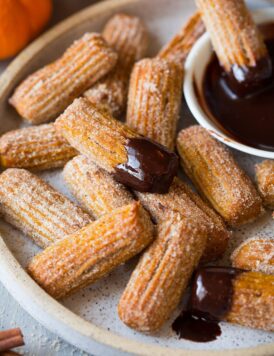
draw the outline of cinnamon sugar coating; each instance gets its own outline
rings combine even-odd
[[[157,237],[144,253],[135,269],[119,302],[118,309],[118,313],[121,320],[131,328],[141,331],[153,331],[159,329],[169,317],[180,301],[189,281],[194,269],[197,265],[205,247],[207,238],[207,229],[201,222],[193,219],[182,219],[181,214],[171,211],[166,217],[158,226]]]
[[[86,33],[83,37],[73,43],[60,58],[32,74],[19,85],[10,99],[10,103],[15,107],[17,111],[25,120],[34,124],[44,123],[57,117],[73,100],[84,92],[88,88],[105,75],[114,67],[117,61],[117,55],[107,44],[101,35],[94,33]]]
[[[234,227],[240,226],[249,222],[253,221],[262,214],[263,210],[261,199],[250,179],[245,173],[237,164],[229,150],[216,140],[203,128],[199,126],[194,126],[181,130],[177,138],[177,148],[181,159],[181,163],[186,173],[193,182],[196,187],[212,206],[224,219],[228,224]]]
[[[135,64],[131,75],[129,88],[127,114],[127,124],[139,133],[173,150],[175,143],[175,137],[181,102],[183,72],[182,67],[165,59],[157,58],[151,59],[144,59]]]
[[[65,238],[66,236],[75,232],[93,220],[77,206],[70,201],[64,196],[58,192],[40,178],[23,169],[9,169],[0,174],[0,211],[3,218],[9,223],[13,225],[34,240],[35,243],[44,248],[59,240]]]
[[[233,266],[242,269],[261,272],[269,274],[274,274],[274,238],[258,237],[253,237],[255,238],[250,238],[243,242],[232,254],[231,258]]]
[[[249,327],[256,328],[268,331],[274,331],[274,276],[256,272],[242,272],[233,280],[233,293],[230,313],[226,317],[226,321]]]
[[[42,170],[62,167],[72,158],[77,155],[77,151],[69,145],[62,135],[58,134],[52,124],[46,124],[37,126],[24,128],[16,130],[10,131],[0,137],[0,163],[3,168],[25,168],[29,169]]]
[[[116,117],[122,114],[125,110],[127,98],[129,78],[132,67],[134,62],[142,58],[145,54],[148,44],[148,38],[146,29],[143,23],[138,17],[125,14],[114,14],[106,24],[102,32],[102,35],[106,41],[118,54],[118,61],[115,67],[110,73],[89,89],[83,95],[95,104],[102,106],[110,111],[112,115]]]
[[[109,213],[115,209],[134,202],[134,198],[126,188],[121,184],[115,181],[112,176],[92,162],[84,156],[79,155],[69,162],[67,164],[64,169],[63,174],[65,180],[70,190],[86,211],[95,218],[98,218],[105,214]]]
[[[261,195],[263,199],[263,202],[265,206],[271,209],[274,209],[274,160],[265,160],[259,164],[257,164],[255,168],[256,170],[256,176],[258,188]]]
[[[108,273],[117,266],[125,262],[143,250],[153,240],[153,226],[148,215],[138,202],[117,209],[110,214],[104,216],[80,230],[64,239],[54,244],[33,258],[28,267],[28,271],[35,281],[52,296],[58,299],[74,292],[94,282]]]

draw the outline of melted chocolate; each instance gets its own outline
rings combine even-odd
[[[238,141],[253,147],[274,151],[274,84],[274,71],[270,79],[266,78],[269,67],[266,62],[269,59],[263,58],[256,69],[233,67],[233,76],[240,77],[244,79],[242,83],[238,83],[235,90],[235,80],[228,79],[227,75],[219,64],[217,57],[214,54],[205,73],[203,84],[203,104],[216,123],[219,124],[228,135],[234,138]],[[259,26],[265,38],[271,62],[274,63],[274,23]],[[246,89],[252,92],[252,95],[242,97]]]
[[[128,139],[126,147],[127,153],[127,162],[116,167],[115,178],[120,182],[138,191],[144,192],[167,193],[174,177],[177,173],[179,163],[177,155],[161,145],[144,137]]]
[[[183,311],[180,316],[176,319],[172,325],[173,330],[181,337],[187,339],[198,342],[206,342],[214,340],[222,333],[219,325],[219,321],[225,318],[230,309],[233,293],[233,279],[242,271],[238,269],[226,267],[205,267],[199,269],[195,275],[192,287],[191,294],[188,305],[187,310]]]

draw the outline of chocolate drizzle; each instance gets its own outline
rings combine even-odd
[[[203,96],[201,100],[205,109],[213,119],[230,137],[234,138],[238,141],[256,148],[274,151],[274,136],[273,132],[274,122],[274,117],[273,113],[274,107],[274,71],[269,80],[267,72],[270,70],[270,64],[265,63],[270,59],[274,64],[274,23],[259,26],[266,40],[266,45],[268,49],[269,58],[265,58],[258,62],[257,66],[253,68],[241,68],[234,66],[233,71],[233,76],[228,77],[220,65],[215,54],[208,65],[203,82]],[[239,83],[230,78],[234,77],[243,78],[243,82]],[[252,94],[247,96],[243,96],[247,91]]]
[[[199,269],[195,275],[191,291],[191,295],[188,304],[187,310],[182,312],[172,325],[173,330],[181,337],[187,339],[198,342],[206,342],[215,340],[221,333],[219,321],[224,319],[230,310],[233,294],[233,280],[242,271],[238,269],[227,267],[205,267]]]
[[[138,191],[144,192],[167,193],[174,177],[177,173],[179,163],[177,155],[161,145],[144,137],[140,137],[138,138],[133,138],[129,139],[126,145],[127,155],[127,162],[121,164],[116,167],[115,178],[120,182]]]

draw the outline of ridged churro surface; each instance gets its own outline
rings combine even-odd
[[[176,307],[181,299],[194,269],[197,265],[205,247],[207,238],[207,229],[200,221],[189,219],[182,219],[181,215],[171,211],[162,222],[158,226],[158,233],[156,239],[149,248],[145,251],[133,273],[123,294],[119,302],[118,311],[120,319],[130,327],[142,331],[153,331],[159,329],[169,317],[171,313]]]
[[[227,72],[231,71],[234,64],[240,67],[255,67],[258,62],[258,60],[267,56],[267,51],[261,35],[254,22],[245,4],[244,0],[195,0],[200,11],[207,30],[210,34],[211,40],[220,62]]]
[[[140,252],[150,243],[153,237],[153,226],[148,215],[138,202],[136,202],[121,208],[117,209],[110,214],[106,215],[59,242],[49,247],[39,255],[35,256],[28,267],[29,273],[43,289],[44,288],[52,297],[59,298],[76,291],[102,277],[111,271],[111,270]]]
[[[1,214],[5,220],[29,236],[41,247],[46,247],[55,242],[78,230],[93,220],[77,206],[55,190],[40,178],[23,169],[9,169],[0,174],[0,210]]]
[[[90,161],[84,156],[79,155],[69,162],[67,164],[64,169],[63,176],[71,191],[86,211],[96,218],[111,212],[112,210],[132,203],[134,199],[130,192],[121,184],[115,181],[111,175]]]
[[[130,72],[135,61],[141,59],[145,54],[148,43],[148,38],[146,29],[142,21],[138,17],[125,14],[116,14],[108,21],[103,30],[102,35],[110,46],[117,52],[119,57],[116,65],[112,72],[90,88],[84,94],[88,99],[97,105],[100,105],[109,110],[116,117],[123,113],[126,106],[128,87]]]
[[[160,58],[154,58],[152,59],[144,59],[135,64],[131,75],[129,88],[127,112],[127,124],[139,133],[150,138],[173,150],[175,143],[175,136],[181,101],[182,89],[182,68],[176,64]]]
[[[238,268],[266,273],[269,274],[274,274],[274,238],[255,237],[246,240],[234,251],[231,257],[232,262],[233,266]]]
[[[74,148],[91,159],[95,163],[109,172],[113,173],[116,166],[127,161],[127,153],[125,147],[127,138],[139,136],[120,122],[114,119],[106,111],[101,111],[93,104],[84,98],[74,99],[74,101],[57,120],[55,123],[56,130],[63,135]]]
[[[213,260],[219,258],[224,252],[227,246],[229,238],[231,234],[226,228],[222,218],[217,214],[195,193],[183,181],[178,178],[175,178],[167,194],[136,193],[143,205],[150,213],[154,220],[159,223],[161,220],[165,220],[167,215],[172,211],[180,213],[183,218],[194,219],[205,225],[208,230],[208,241],[204,252],[203,259],[207,261]]]
[[[231,309],[226,318],[227,321],[249,327],[261,329],[268,331],[274,331],[274,276],[256,272],[245,272],[238,275],[233,282],[233,292]]]
[[[117,55],[106,43],[100,34],[93,33],[86,33],[83,37],[73,43],[65,52],[62,57],[32,74],[18,86],[10,100],[10,102],[24,119],[35,124],[43,123],[55,118],[61,112],[77,97],[93,84],[109,72],[115,65],[117,61]]]
[[[256,177],[259,190],[260,193],[263,199],[264,206],[274,209],[274,160],[265,160],[259,164],[256,165]]]
[[[58,134],[52,124],[46,124],[33,127],[29,127],[16,130],[10,131],[0,137],[0,163],[3,168],[23,168],[41,170],[63,167],[67,161],[77,155],[77,151],[69,145],[62,135]]]
[[[161,50],[158,55],[158,57],[163,58],[176,63],[182,66],[184,63],[192,47],[195,43],[205,31],[205,27],[199,12],[195,12],[187,21],[181,29]]]
[[[180,132],[177,139],[177,148],[181,159],[181,163],[186,173],[193,182],[197,188],[210,203],[217,212],[232,226],[238,226],[255,220],[263,211],[261,199],[251,181],[241,168],[237,164],[228,149],[216,140],[203,128],[199,126],[192,126]]]

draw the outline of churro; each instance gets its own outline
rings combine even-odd
[[[66,237],[66,236],[75,232],[93,220],[77,206],[70,201],[64,196],[58,192],[40,178],[23,169],[15,169],[11,168],[3,172],[0,176],[0,208],[1,216],[9,223],[30,237],[38,245],[44,248],[57,241]]]
[[[117,55],[107,44],[101,35],[93,33],[86,33],[83,37],[73,43],[65,52],[62,57],[32,74],[19,85],[10,99],[10,103],[14,106],[19,114],[27,121],[36,124],[46,122],[53,119],[67,107],[73,100],[84,92],[88,88],[105,75],[114,67],[117,61]]]
[[[122,123],[116,120],[106,112],[99,109],[93,104],[86,99],[82,98],[75,100],[56,121],[55,126],[60,133],[65,137],[72,146],[99,166],[115,176],[116,180],[137,190],[144,191],[159,192],[163,193],[167,192],[178,169],[178,159],[176,155],[164,147],[152,141],[141,136]]]
[[[108,273],[113,269],[139,253],[152,241],[153,235],[153,226],[148,215],[138,202],[117,209],[110,214],[105,215],[82,229],[62,240],[54,244],[33,258],[28,267],[28,271],[37,283],[52,296],[58,299],[74,292],[94,282]]]
[[[175,137],[180,108],[182,91],[182,80],[183,70],[179,65],[160,58],[154,58],[152,59],[144,59],[135,64],[131,75],[129,89],[127,113],[127,124],[139,133],[156,141],[172,150],[174,149],[175,141]]]
[[[192,126],[180,132],[177,139],[177,148],[181,159],[181,163],[186,173],[193,182],[197,188],[213,207],[224,219],[230,225],[236,227],[255,220],[263,212],[262,201],[251,181],[241,168],[238,166],[230,152],[220,143],[216,140],[203,128],[199,126]]]
[[[46,124],[33,127],[29,127],[16,130],[10,131],[0,137],[0,163],[3,168],[24,168],[29,169],[42,170],[62,167],[72,158],[77,155],[77,151],[69,145],[62,135],[58,134],[52,124]]]

